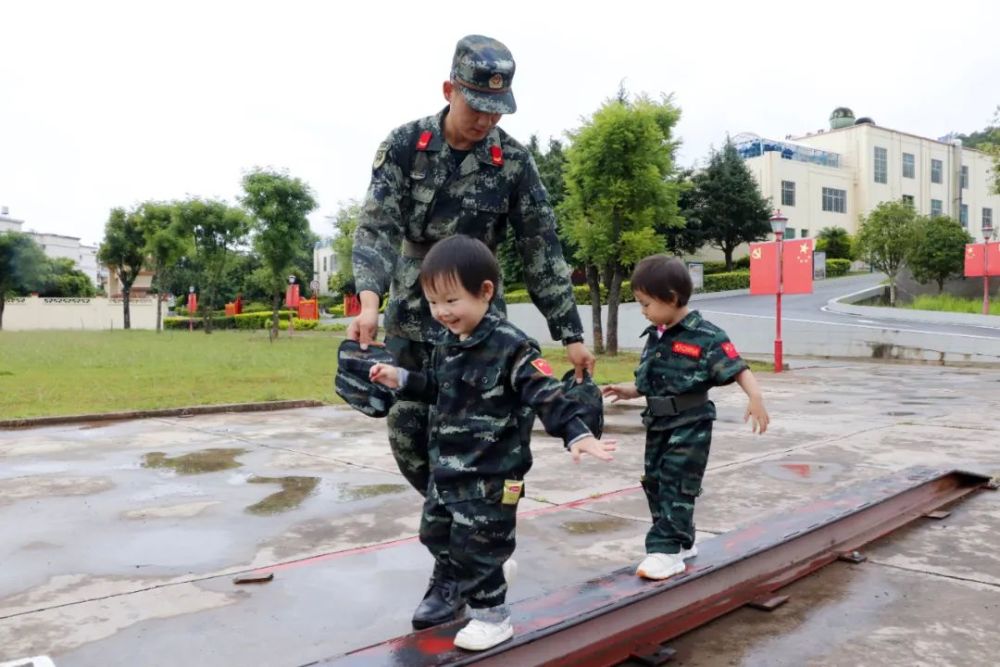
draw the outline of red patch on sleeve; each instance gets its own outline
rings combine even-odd
[[[532,361],[531,364],[537,370],[544,375],[550,377],[554,375],[554,371],[548,362],[542,358],[539,358]]]
[[[502,166],[504,161],[503,160],[502,150],[500,146],[495,145],[490,147],[490,151],[492,163],[496,166]]]
[[[735,359],[739,357],[739,354],[735,347],[732,343],[728,341],[722,344],[721,343],[721,348],[728,358]]]
[[[695,344],[678,341],[674,341],[672,345],[672,352],[691,357],[696,359],[700,358],[701,352],[701,347]]]

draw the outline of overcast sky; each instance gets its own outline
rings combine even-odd
[[[882,125],[930,137],[984,128],[1000,101],[1000,3],[953,0],[946,2],[731,2],[489,2],[225,2],[212,0],[159,2],[19,2],[0,0],[0,202],[29,229],[82,237],[85,242],[100,242],[110,208],[192,195],[236,201],[242,171],[256,165],[283,168],[311,185],[321,206],[311,219],[315,232],[331,234],[327,219],[341,202],[364,195],[376,146],[395,125],[439,111],[454,44],[464,34],[483,33],[505,41],[518,62],[514,87],[520,110],[500,122],[517,139],[561,137],[615,93],[621,80],[631,92],[672,93],[681,109],[679,164],[692,165],[731,134],[747,131],[778,138],[826,127],[831,109],[842,104]]]

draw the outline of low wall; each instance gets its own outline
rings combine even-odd
[[[124,328],[123,304],[121,298],[55,298],[30,296],[7,298],[3,315],[3,329],[8,331],[65,329],[80,330],[107,330]],[[156,329],[156,299],[148,297],[130,299],[130,324],[132,329]]]

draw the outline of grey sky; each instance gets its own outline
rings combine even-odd
[[[456,40],[473,31],[497,37],[510,47],[518,64],[514,87],[520,110],[501,125],[516,138],[561,136],[616,92],[621,79],[632,92],[673,93],[682,111],[680,164],[690,165],[731,134],[747,131],[778,138],[826,127],[830,110],[843,104],[887,127],[932,137],[984,128],[1000,100],[1000,53],[995,40],[1000,4],[968,1],[891,3],[883,2],[611,2],[592,5],[579,2],[246,2],[19,2],[0,0],[0,202],[32,229],[99,241],[110,207],[194,195],[235,200],[242,171],[257,164],[285,168],[314,187],[321,207],[313,216],[313,229],[326,236],[332,231],[324,219],[344,200],[363,197],[375,148],[392,127],[442,108],[441,88]]]

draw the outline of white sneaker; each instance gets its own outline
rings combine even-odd
[[[513,629],[510,616],[498,623],[487,622],[476,619],[471,620],[464,628],[457,633],[454,642],[456,647],[472,651],[482,651],[493,647],[513,637]]]
[[[504,562],[502,566],[502,569],[506,583],[510,587],[516,578],[518,571],[518,566],[517,561],[511,558]]]
[[[689,549],[683,549],[679,552],[682,559],[685,560],[696,557],[698,554],[698,549],[696,545],[694,545]]]
[[[660,580],[665,579],[677,574],[684,572],[685,568],[684,561],[680,554],[651,553],[646,556],[644,560],[640,563],[636,571],[637,575],[647,579]]]

